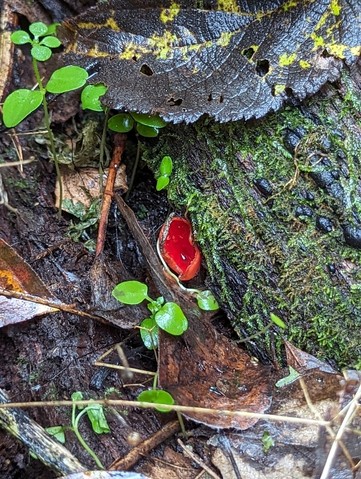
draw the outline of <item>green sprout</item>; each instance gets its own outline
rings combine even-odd
[[[109,433],[110,429],[104,414],[103,406],[99,404],[90,404],[85,407],[78,407],[74,404],[72,408],[71,430],[73,431],[81,445],[89,454],[94,460],[97,465],[100,469],[106,469],[96,454],[88,445],[83,438],[79,430],[79,423],[81,418],[85,415],[87,415],[92,427],[93,431],[98,434]],[[79,401],[83,400],[83,394],[79,391],[73,393],[71,397],[72,401]],[[77,414],[77,408],[81,410]]]
[[[38,62],[44,62],[50,59],[52,55],[52,49],[57,48],[62,44],[56,36],[56,30],[57,24],[53,24],[48,26],[41,22],[34,22],[29,27],[29,33],[23,30],[19,30],[12,33],[11,38],[12,42],[17,45],[31,44],[31,48],[30,52],[32,59],[32,65],[37,83],[37,88],[33,89],[20,89],[16,90],[7,96],[3,105],[3,122],[7,128],[11,128],[16,126],[20,123],[30,114],[39,108],[42,103],[44,111],[44,121],[48,134],[52,156],[54,162],[59,184],[60,198],[60,206],[62,203],[62,185],[58,160],[55,145],[54,135],[52,130],[46,95],[47,93],[58,94],[65,93],[83,87],[87,81],[88,75],[87,71],[80,67],[71,65],[60,68],[54,71],[46,84],[44,84],[39,71]]]
[[[113,290],[112,294],[117,300],[124,304],[131,305],[137,305],[141,303],[145,300],[148,301],[148,309],[151,314],[140,323],[140,333],[143,343],[147,349],[154,350],[158,347],[158,342],[159,328],[174,336],[181,336],[188,328],[188,321],[180,306],[173,302],[166,302],[162,296],[154,300],[148,296],[148,285],[138,281],[126,281],[118,284]],[[161,412],[169,412],[170,409],[163,405],[165,404],[174,405],[174,399],[168,392],[157,388],[157,382],[158,378],[156,374],[155,376],[152,390],[144,391],[140,393],[137,399],[142,402],[149,402],[162,405],[155,408]],[[183,432],[184,426],[181,416],[177,413]]]
[[[168,186],[173,168],[173,164],[172,159],[170,156],[164,156],[161,161],[159,169],[159,175],[157,176],[156,191],[160,191],[164,189]]]
[[[71,426],[58,425],[60,426],[52,426],[45,429],[48,434],[62,444],[66,443],[65,432],[68,430],[72,431],[76,436],[79,442],[87,453],[92,457],[99,469],[106,469],[96,454],[85,441],[79,430],[79,425],[81,418],[87,415],[93,431],[97,434],[109,433],[110,429],[105,416],[103,406],[100,404],[88,404],[86,407],[73,404],[72,409],[71,422]],[[71,396],[72,401],[80,401],[84,399],[82,392],[76,391]],[[36,454],[31,452],[32,457],[37,458]],[[78,408],[81,412],[76,412]]]
[[[180,306],[173,302],[165,302],[164,298],[160,297],[155,300],[148,296],[148,286],[142,282],[136,281],[126,281],[118,284],[113,290],[112,295],[120,302],[129,305],[137,305],[141,303],[145,300],[149,302],[148,307],[150,313],[150,317],[145,319],[141,324],[141,338],[145,337],[144,345],[150,349],[154,349],[154,346],[158,344],[158,327],[172,335],[178,336],[183,334],[188,328],[188,321]]]

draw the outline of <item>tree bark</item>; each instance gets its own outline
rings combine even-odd
[[[361,162],[361,96],[361,62],[349,70],[345,70],[337,84],[327,84],[318,95],[297,106],[290,106],[261,120],[218,124],[206,119],[189,126],[168,127],[157,145],[145,151],[145,158],[156,172],[163,155],[171,155],[175,166],[167,195],[177,211],[185,209],[193,224],[197,240],[202,249],[208,273],[206,282],[216,295],[240,338],[252,336],[270,323],[270,314],[274,313],[288,324],[284,332],[275,326],[245,343],[252,352],[265,361],[282,357],[282,337],[286,337],[299,347],[339,366],[360,366],[361,348],[358,331],[361,325]]]

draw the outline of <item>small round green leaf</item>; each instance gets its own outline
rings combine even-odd
[[[179,305],[175,303],[171,302],[166,302],[154,316],[156,322],[160,328],[171,334],[176,336],[181,335],[188,329],[188,321]]]
[[[86,81],[88,77],[88,72],[84,68],[72,65],[71,65],[60,68],[54,71],[49,80],[46,86],[46,90],[52,93],[64,93],[70,91],[75,90],[85,85]]]
[[[51,49],[46,46],[38,45],[34,45],[31,49],[31,55],[35,60],[40,61],[46,61],[52,56],[52,52]]]
[[[46,36],[40,41],[40,45],[44,45],[50,48],[56,48],[60,46],[61,44],[60,40],[57,38],[53,36]]]
[[[136,122],[146,126],[158,128],[162,128],[166,126],[168,124],[164,120],[157,115],[142,114],[136,113],[131,113],[132,116]]]
[[[146,318],[141,322],[140,327],[140,333],[143,343],[147,349],[153,350],[157,348],[158,346],[159,332],[159,328],[153,318]]]
[[[35,38],[37,38],[41,36],[46,35],[48,31],[48,26],[42,22],[34,22],[36,23],[32,23],[29,27],[29,31],[33,34]]]
[[[118,301],[125,304],[134,305],[140,304],[143,300],[147,298],[148,290],[147,285],[138,281],[126,281],[121,283],[120,283],[113,289],[112,294]]]
[[[101,83],[96,85],[88,85],[82,90],[81,97],[82,108],[100,112],[103,111],[103,107],[100,101],[100,97],[106,93],[107,87]]]
[[[157,180],[156,186],[156,190],[159,191],[163,190],[164,189],[168,186],[169,182],[170,181],[168,176],[160,176]]]
[[[270,313],[270,318],[272,322],[278,326],[283,329],[286,329],[287,327],[283,320],[273,313]]]
[[[108,120],[108,128],[113,131],[115,131],[121,133],[126,133],[132,130],[132,129],[134,125],[134,121],[132,117],[128,114],[124,113],[120,113],[113,116]]]
[[[11,34],[11,40],[14,44],[21,45],[28,43],[31,43],[31,39],[29,35],[26,31],[20,30],[18,31],[16,31]]]
[[[17,125],[41,105],[43,98],[43,94],[38,90],[19,89],[11,93],[5,100],[3,107],[3,121],[6,127],[10,128]]]
[[[170,156],[164,156],[160,164],[160,174],[170,176],[172,172],[173,168],[173,164],[172,159]]]
[[[205,291],[201,291],[197,296],[197,303],[199,308],[206,311],[214,311],[219,309],[219,306],[217,301],[213,295],[211,291],[207,290]]]
[[[52,437],[62,444],[65,444],[66,439],[65,436],[65,432],[64,434],[65,429],[64,426],[54,426],[46,428],[45,427],[45,431]]]
[[[72,401],[80,401],[84,399],[83,395],[81,391],[74,391],[76,392],[72,393],[71,398]],[[79,408],[81,408],[84,406],[79,406]]]
[[[144,391],[138,395],[137,400],[142,402],[146,402],[158,404],[165,404],[174,405],[174,399],[168,392],[161,390],[156,389],[152,390]],[[171,409],[164,406],[161,407],[155,407],[160,412],[169,412]]]
[[[56,33],[56,31],[57,27],[61,24],[58,22],[56,22],[49,25],[46,34],[49,35],[55,35]]]
[[[158,136],[159,133],[158,128],[154,127],[146,126],[142,124],[137,123],[136,128],[137,132],[142,136],[149,138],[153,138]]]

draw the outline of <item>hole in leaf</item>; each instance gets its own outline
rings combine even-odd
[[[223,103],[224,99],[224,97],[221,93],[219,100],[219,103]]]
[[[208,99],[208,101],[212,101],[213,99],[212,94],[209,94]]]
[[[251,60],[255,52],[254,48],[250,47],[248,48],[247,48],[242,51],[242,55],[246,57],[249,60]]]
[[[136,55],[135,54],[132,58],[132,59],[135,63],[138,59]]]
[[[152,76],[154,72],[153,71],[148,65],[144,64],[143,64],[140,69],[140,72],[145,75],[148,76]]]
[[[173,97],[171,98],[166,102],[170,105],[168,106],[179,106],[181,105],[183,101],[182,99],[177,99],[176,101]]]
[[[286,95],[289,97],[294,97],[293,89],[290,87],[286,87],[285,90]]]
[[[256,73],[261,77],[265,76],[269,71],[270,67],[269,61],[265,59],[257,61],[256,69]]]
[[[327,58],[331,57],[331,56],[327,50],[325,49],[324,49],[321,54],[321,55],[323,58]]]

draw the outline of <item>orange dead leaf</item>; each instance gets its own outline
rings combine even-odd
[[[0,239],[0,294],[2,289],[6,291],[23,292],[37,296],[47,298],[52,301],[56,300],[47,289],[35,272],[32,269],[6,242]],[[0,295],[0,327],[20,322],[31,319],[36,316],[57,311],[57,309],[47,306],[31,302],[13,298],[10,299]]]

